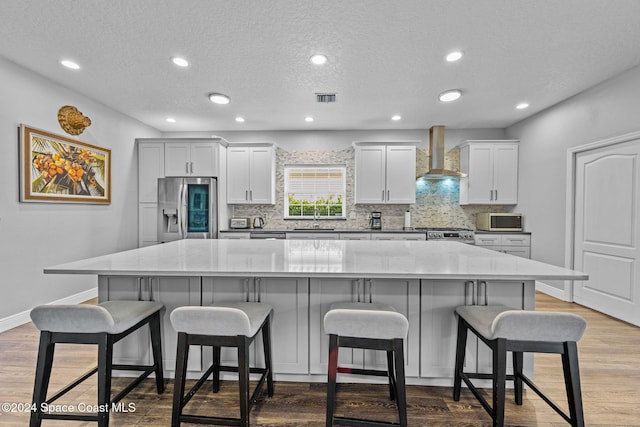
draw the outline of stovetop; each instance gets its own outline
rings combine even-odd
[[[475,244],[475,234],[473,230],[464,228],[450,227],[423,227],[414,229],[421,231],[426,231],[427,235],[427,240],[447,240],[458,241],[470,244]]]

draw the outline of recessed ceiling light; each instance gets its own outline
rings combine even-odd
[[[61,60],[60,63],[61,64],[66,67],[70,69],[76,70],[80,69],[80,67],[76,62],[69,60]]]
[[[308,116],[303,119],[307,122],[313,122],[314,120],[314,118],[309,116]]]
[[[316,65],[322,65],[326,63],[327,62],[327,58],[325,55],[319,54],[315,54],[317,55],[313,55],[310,59],[311,62]]]
[[[230,98],[226,95],[218,93],[210,93],[208,96],[211,102],[218,104],[229,104],[230,102]]]
[[[524,102],[519,104],[516,107],[516,109],[525,109],[529,107],[529,104]]]
[[[460,90],[451,90],[444,92],[439,95],[439,100],[443,102],[450,102],[456,100],[460,98],[462,94]]]
[[[446,55],[445,59],[449,62],[453,62],[457,61],[462,58],[463,54],[463,52],[459,51],[453,51]]]
[[[396,121],[402,120],[400,119],[403,118],[399,115],[395,115],[391,117],[391,120]]]
[[[187,67],[189,66],[189,62],[185,59],[180,57],[171,57],[171,61],[176,65],[180,67]]]
[[[174,119],[175,118],[169,117],[165,119],[166,121],[166,122],[170,123],[174,123],[177,121]]]
[[[245,122],[245,119],[243,117],[239,116],[235,118],[235,121],[241,123]]]

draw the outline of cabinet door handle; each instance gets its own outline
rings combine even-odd
[[[495,191],[495,199],[497,202],[498,198],[498,191],[497,189],[493,191]]]
[[[149,301],[154,301],[154,297],[153,284],[154,278],[149,278]]]
[[[261,302],[261,278],[256,278],[255,281],[255,286],[257,294],[257,302]]]
[[[375,284],[373,280],[369,279],[371,280],[368,280],[369,284],[368,302],[373,304],[374,283]],[[366,303],[366,298],[365,301]]]
[[[385,201],[385,191],[383,188],[382,193],[382,195],[381,200],[384,201]]]
[[[249,201],[249,192],[247,189],[245,192],[245,200],[248,201]]]
[[[252,195],[252,190],[249,190],[249,200],[251,201],[253,200]]]
[[[245,302],[250,302],[250,298],[249,283],[250,278],[246,278],[244,281],[245,295]]]
[[[137,287],[138,292],[137,299],[138,301],[142,301],[142,283],[143,277],[138,277],[137,280]]]
[[[465,305],[475,305],[475,294],[474,289],[475,285],[474,281],[470,280],[465,282],[464,297],[465,295]]]
[[[193,162],[190,162],[190,171],[193,175],[193,168],[194,170],[193,166]]]
[[[478,281],[478,285],[477,294],[478,294],[477,305],[488,305],[487,296],[487,285],[486,281]]]
[[[189,162],[185,162],[185,173],[189,173]]]
[[[493,201],[493,190],[490,190],[490,200]]]
[[[391,200],[390,199],[390,190],[387,190],[387,201]]]

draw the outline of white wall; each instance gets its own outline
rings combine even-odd
[[[525,228],[532,233],[532,255],[535,259],[561,266],[565,265],[565,235],[566,165],[568,148],[640,130],[640,67],[636,67],[513,126],[506,130],[507,138],[520,139],[519,192],[519,203],[517,209],[525,214]],[[547,283],[559,288],[562,283]]]
[[[159,137],[158,131],[75,92],[0,58],[0,138],[3,156],[0,169],[0,249],[0,329],[16,325],[34,305],[58,300],[95,288],[97,278],[89,276],[43,275],[43,268],[47,266],[137,247],[137,160],[134,139],[138,137]],[[57,134],[68,136],[57,123],[57,110],[64,105],[74,105],[92,120],[92,124],[76,139],[112,149],[112,203],[106,206],[79,204],[19,203],[19,147],[18,128],[21,123]]]

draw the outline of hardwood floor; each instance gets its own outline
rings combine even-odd
[[[640,329],[578,305],[566,303],[542,294],[536,294],[538,310],[575,312],[586,318],[588,325],[584,338],[578,343],[586,424],[590,426],[640,426]],[[253,407],[252,426],[324,426],[325,384],[276,382],[274,398],[264,398]],[[474,398],[464,388],[460,402],[453,402],[451,388],[408,386],[409,426],[490,426],[490,418]],[[29,403],[31,399],[39,333],[31,323],[0,334],[0,402]],[[153,380],[147,380],[122,401],[135,406],[135,411],[111,415],[111,426],[167,426],[170,422],[173,386],[172,380],[163,395],[156,395]],[[395,421],[395,406],[386,399],[386,386],[370,386],[343,384],[338,391],[338,412],[344,414],[364,414]],[[50,391],[55,391],[95,365],[95,350],[90,346],[59,345],[56,353]],[[511,400],[507,402],[506,421],[509,425],[530,426],[566,426],[565,422],[532,392],[525,392],[524,405],[516,406]],[[560,358],[556,355],[535,355],[535,375],[537,384],[562,407],[566,408]],[[190,402],[190,411],[205,413],[214,405],[228,412],[229,416],[236,416],[236,382],[224,382],[220,394],[214,395],[203,390]],[[95,404],[95,376],[58,402],[74,404],[83,403]],[[29,413],[8,413],[3,406],[0,418],[0,427],[28,426]],[[85,422],[65,422],[46,420],[42,426],[93,426],[97,424]],[[123,379],[114,379],[114,390],[123,386]]]

